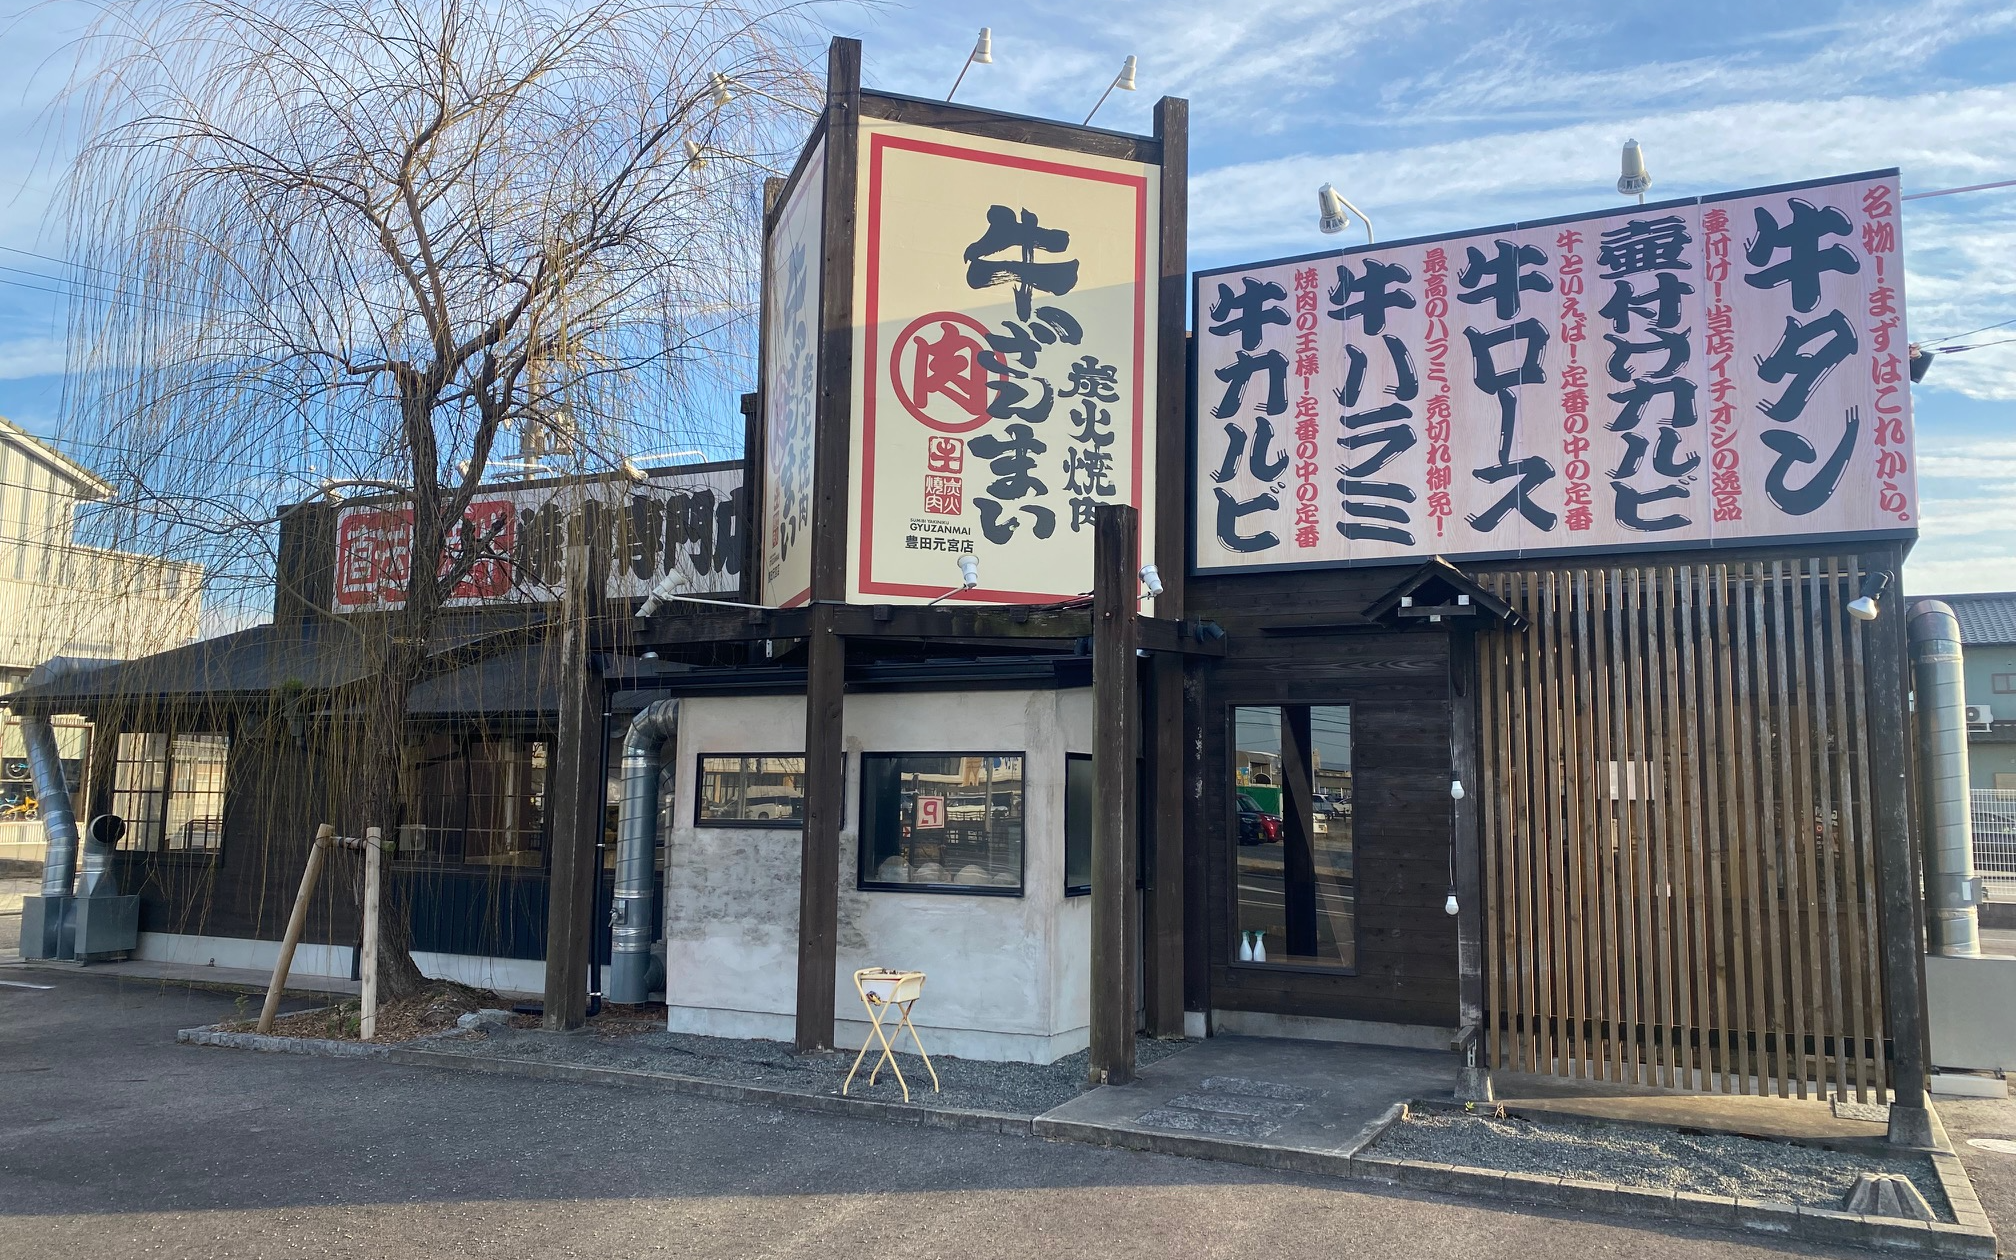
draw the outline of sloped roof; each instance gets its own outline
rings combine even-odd
[[[1928,597],[1943,601],[1953,609],[1960,626],[1963,646],[2016,645],[2016,592],[1958,594]]]
[[[294,688],[321,693],[364,679],[368,667],[362,637],[354,624],[345,619],[319,618],[296,624],[258,626],[140,658],[79,670],[28,685],[0,699],[17,712],[91,712],[107,704],[177,703],[277,693]],[[420,681],[409,706],[411,712],[450,712],[464,707],[547,711],[557,703],[539,646],[505,646],[494,655],[479,648],[499,627],[473,620],[437,628],[429,647],[440,671]],[[459,649],[473,649],[468,659],[460,659]]]

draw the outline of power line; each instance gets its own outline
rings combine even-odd
[[[1939,338],[1935,340],[1921,343],[1921,348],[1928,348],[1941,345],[1983,332],[2007,326],[2016,323],[2016,317],[1963,333]]]

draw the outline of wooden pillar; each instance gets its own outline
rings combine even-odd
[[[1894,576],[1901,566],[1901,554],[1891,550],[1866,557],[1869,572],[1891,572],[1893,587],[1879,603],[1878,617],[1863,627],[1869,690],[1868,739],[1882,937],[1886,1024],[1892,1047],[1892,1101],[1888,1134],[1893,1144],[1931,1146],[1932,1132],[1926,1105],[1928,1061],[1923,975],[1924,953],[1923,911],[1914,834],[1910,776],[1911,754],[1908,703],[1905,601]]]
[[[1459,975],[1458,1050],[1461,1060],[1456,1098],[1468,1101],[1490,1101],[1492,1090],[1483,1041],[1485,975],[1484,971],[1482,849],[1477,802],[1481,786],[1477,681],[1477,638],[1472,629],[1462,625],[1449,633],[1449,688],[1452,783],[1461,783],[1464,795],[1452,802],[1452,836],[1454,880],[1459,909],[1456,918]]]
[[[847,483],[851,413],[855,208],[861,45],[857,40],[835,38],[830,44],[824,201],[825,253],[822,262],[820,379],[814,430],[810,535],[812,616],[807,651],[805,815],[801,844],[799,928],[794,1042],[801,1053],[833,1048],[837,965],[837,908],[845,764],[843,739],[845,646],[837,631],[834,610],[846,597]]]
[[[590,653],[604,567],[586,542],[569,542],[565,559],[567,601],[557,680],[559,707],[550,791],[549,892],[543,1026],[550,1030],[571,1030],[585,1023],[593,920],[593,891],[606,799],[603,765],[605,686]]]
[[[1093,618],[1094,792],[1092,871],[1089,1079],[1095,1084],[1124,1084],[1134,1079],[1136,1016],[1133,934],[1129,930],[1135,890],[1137,739],[1139,721],[1137,576],[1138,512],[1131,506],[1101,504],[1095,517]]]
[[[1283,854],[1283,881],[1285,933],[1282,949],[1285,956],[1311,958],[1318,954],[1318,926],[1315,866],[1311,711],[1308,705],[1288,705],[1281,707],[1279,781],[1282,791]]]
[[[1177,620],[1184,618],[1187,552],[1184,485],[1187,477],[1187,395],[1186,310],[1189,278],[1187,256],[1187,100],[1164,97],[1154,107],[1154,134],[1161,143],[1156,383],[1157,403],[1151,450],[1143,452],[1160,492],[1145,560],[1156,562],[1164,589],[1153,605],[1157,618]],[[1151,663],[1153,733],[1149,748],[1152,801],[1150,876],[1144,898],[1142,958],[1146,1027],[1158,1039],[1183,1036],[1185,1000],[1186,854],[1192,811],[1186,807],[1185,770],[1190,758],[1192,725],[1185,721],[1184,662],[1180,656],[1160,653]]]

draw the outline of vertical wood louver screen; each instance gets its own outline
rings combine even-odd
[[[1501,1070],[1738,1093],[1885,1099],[1884,1026],[1862,627],[1844,613],[1860,579],[1851,557],[1801,560],[1503,572],[1483,581],[1529,619],[1526,630],[1479,635],[1487,971],[1491,1063]]]

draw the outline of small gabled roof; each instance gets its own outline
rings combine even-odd
[[[1510,630],[1523,630],[1527,619],[1503,600],[1489,592],[1467,574],[1438,555],[1429,559],[1364,611],[1365,619],[1393,624],[1462,617],[1489,617]]]
[[[1952,608],[1960,625],[1963,646],[1993,646],[2016,645],[2016,592],[1972,593],[1927,597],[1944,602]]]

